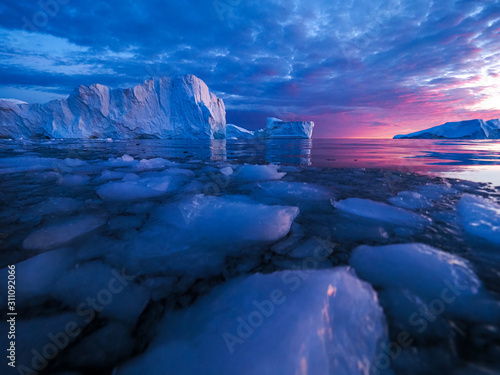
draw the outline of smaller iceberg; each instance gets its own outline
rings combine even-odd
[[[471,120],[457,122],[448,122],[444,124],[420,131],[403,135],[396,135],[393,139],[500,139],[500,119],[486,121],[479,119]]]
[[[233,124],[227,124],[226,129],[226,139],[253,139],[255,136],[254,131],[251,131],[235,125]]]
[[[301,121],[289,122],[283,121],[277,118],[267,118],[267,125],[265,129],[256,131],[256,137],[267,138],[294,138],[311,139],[314,126],[314,122]]]
[[[232,124],[228,124],[226,127],[226,139],[286,139],[310,139],[312,136],[314,126],[314,122],[308,121],[300,121],[290,122],[275,118],[267,118],[267,123],[266,128],[253,131],[248,130]]]

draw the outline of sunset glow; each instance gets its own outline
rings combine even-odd
[[[228,122],[252,129],[261,128],[267,115],[289,120],[300,119],[316,121],[315,137],[391,137],[395,134],[419,130],[446,122],[478,118],[489,119],[500,117],[500,9],[496,2],[484,0],[466,2],[455,0],[440,1],[386,0],[335,1],[317,0],[312,2],[275,0],[267,2],[241,1],[203,2],[194,7],[188,2],[159,2],[150,0],[125,6],[117,0],[94,3],[68,2],[49,15],[35,2],[18,2],[9,0],[0,5],[0,97],[36,102],[65,97],[78,85],[99,83],[114,87],[129,87],[153,77],[192,73],[202,79],[226,104]]]

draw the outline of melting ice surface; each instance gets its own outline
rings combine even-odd
[[[53,374],[117,373],[121,374],[210,373],[331,374],[458,374],[489,373],[499,367],[500,339],[500,191],[494,175],[470,181],[458,179],[456,174],[474,167],[485,172],[498,167],[498,143],[480,141],[350,140],[222,141],[188,143],[152,140],[114,141],[0,141],[0,188],[2,201],[0,239],[0,277],[7,281],[8,265],[16,264],[18,328],[17,365]],[[7,314],[5,293],[0,298],[1,311]],[[51,344],[57,345],[58,356],[51,356]]]

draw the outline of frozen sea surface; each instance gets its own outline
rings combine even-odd
[[[345,374],[490,374],[500,369],[500,189],[494,172],[498,165],[497,143],[466,141],[350,141],[221,141],[188,143],[156,140],[112,141],[0,141],[0,276],[7,281],[8,265],[16,265],[18,348],[17,366],[27,373],[70,374],[202,373]],[[6,294],[0,295],[1,312],[7,314]],[[463,178],[475,167],[478,172],[471,180]],[[5,366],[1,373],[18,373]],[[5,334],[1,342],[9,347]]]

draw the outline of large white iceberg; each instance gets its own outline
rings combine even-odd
[[[448,122],[444,124],[420,131],[403,135],[396,135],[393,139],[419,138],[422,139],[439,139],[443,138],[448,139],[500,139],[500,120],[496,119],[487,121],[479,119],[474,120],[470,120],[458,122]]]
[[[212,139],[225,137],[225,107],[223,101],[212,93],[204,82],[192,74],[173,78],[164,77],[147,81],[132,88],[113,90],[103,85],[80,86],[66,99],[54,100],[42,105],[38,104],[29,105],[10,100],[0,100],[0,138],[116,138],[120,139],[143,138]]]
[[[314,271],[286,271],[270,274],[257,274],[232,280],[217,287],[208,295],[200,299],[186,311],[168,312],[164,317],[156,338],[145,353],[119,367],[116,371],[117,375],[150,374],[233,374],[262,375],[291,374],[316,375],[367,374],[377,370],[379,345],[387,341],[384,313],[378,302],[377,295],[369,284],[358,279],[352,271],[346,268],[338,268],[334,270]]]

